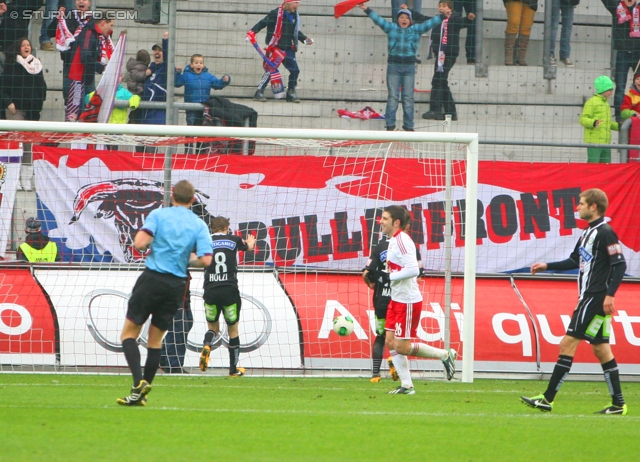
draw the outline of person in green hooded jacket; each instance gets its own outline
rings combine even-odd
[[[611,130],[619,131],[619,125],[616,121],[612,119],[610,106],[608,100],[614,92],[614,83],[608,76],[600,76],[595,79],[594,86],[596,90],[594,96],[587,100],[584,106],[580,119],[580,123],[584,128],[584,142],[591,144],[611,144]],[[588,163],[611,163],[611,148],[595,148],[587,148]]]

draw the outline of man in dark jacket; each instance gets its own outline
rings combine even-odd
[[[61,255],[58,251],[57,245],[41,232],[41,223],[36,219],[32,217],[27,219],[25,226],[25,231],[27,235],[25,242],[21,244],[17,250],[16,255],[17,260],[32,262],[50,262],[61,261]]]
[[[66,29],[77,39],[80,33],[87,24],[91,18],[91,0],[75,0],[75,9],[72,11],[68,11],[62,6],[59,11],[65,14],[64,23]],[[57,49],[60,50],[60,57],[63,62],[63,98],[66,106],[68,98],[71,83],[69,76],[69,72],[73,55],[72,43],[66,43],[64,44],[56,44]],[[59,20],[55,19],[48,25],[48,33],[49,37],[55,38]]]
[[[108,20],[104,14],[97,20],[91,19],[78,36],[72,48],[73,55],[69,70],[69,77],[71,84],[68,100],[65,109],[65,121],[77,121],[82,109],[84,97],[95,90],[95,73],[103,74],[110,53],[108,49],[113,47],[109,38],[113,27],[113,20]]]
[[[281,6],[271,11],[246,34],[252,37],[266,27],[267,56],[271,55],[269,49],[278,48],[286,53],[283,63],[285,68],[290,72],[287,90],[286,101],[297,103],[300,101],[297,96],[295,90],[300,72],[295,56],[299,41],[309,45],[313,44],[313,40],[305,35],[300,29],[300,19],[297,10],[300,4],[300,0],[284,0]],[[267,101],[263,92],[270,80],[270,72],[265,72],[259,83],[254,99],[258,101]]]
[[[440,0],[438,7],[440,13],[446,16],[440,27],[432,28],[432,50],[436,59],[430,98],[430,110],[422,115],[422,119],[445,120],[445,114],[451,114],[452,120],[457,121],[457,111],[448,82],[449,73],[454,65],[459,54],[459,37],[461,29],[474,25],[475,14],[470,13],[464,18],[457,13],[453,11],[453,0]],[[423,22],[429,18],[416,12],[414,16],[416,23]]]
[[[149,67],[148,74],[149,76],[145,82],[144,86],[143,101],[151,101],[166,102],[167,98],[167,65],[166,61],[168,58],[168,32],[165,32],[162,40],[162,45],[156,44],[152,46],[152,61]],[[166,109],[145,109],[140,124],[166,125]]]
[[[635,11],[640,8],[636,0],[601,0],[606,9],[610,12],[613,18],[612,34],[613,36],[613,48],[616,52],[616,58],[614,80],[615,85],[614,100],[614,108],[616,121],[620,122],[621,118],[620,113],[625,91],[628,86],[627,78],[629,69],[634,70],[640,60],[640,37],[631,37],[631,31],[635,28],[639,28],[640,24],[633,24],[639,16],[640,11]]]

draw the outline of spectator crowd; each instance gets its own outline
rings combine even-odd
[[[62,89],[66,121],[87,120],[84,112],[95,109],[96,74],[101,74],[109,61],[114,45],[111,39],[114,21],[92,9],[91,0],[0,0],[0,84],[2,107],[0,118],[38,121],[47,95],[46,73],[29,38],[30,17],[25,11],[44,8],[37,47],[42,52],[59,52],[62,63]],[[432,17],[422,14],[423,2],[391,0],[392,17],[388,20],[379,16],[366,4],[360,6],[388,36],[387,100],[386,129],[395,130],[395,114],[401,105],[404,114],[402,129],[413,130],[413,78],[415,67],[424,59],[435,58],[429,110],[422,115],[423,119],[444,120],[447,114],[456,122],[458,115],[449,83],[450,73],[460,53],[460,31],[467,30],[464,47],[467,64],[475,65],[475,0],[442,0],[437,3],[438,14]],[[111,123],[166,124],[165,109],[138,109],[139,101],[167,102],[167,72],[175,72],[175,87],[184,87],[184,102],[203,103],[208,102],[212,90],[222,90],[233,82],[229,74],[216,77],[205,65],[205,56],[194,52],[186,68],[167,69],[168,32],[159,43],[153,44],[150,52],[142,48],[126,64],[116,99],[129,101],[129,109],[118,112]],[[615,52],[615,64],[611,78],[613,89],[601,79],[594,94],[608,105],[606,93],[612,92],[614,113],[610,123],[583,113],[579,122],[585,129],[585,142],[604,129],[617,130],[623,119],[635,117],[640,109],[640,80],[636,81],[640,59],[640,6],[637,0],[600,0],[612,18],[612,47]],[[300,44],[311,45],[315,42],[301,31],[300,0],[283,0],[280,6],[272,10],[248,31],[248,39],[255,41],[257,34],[266,29],[266,50],[264,71],[254,95],[256,101],[267,101],[264,91],[268,83],[280,78],[275,62],[288,71],[286,102],[300,102],[296,87],[301,71],[295,56]],[[538,0],[503,0],[506,13],[504,48],[504,65],[528,66],[527,55]],[[550,65],[574,66],[571,56],[571,40],[575,9],[580,8],[579,0],[551,0]],[[187,125],[202,125],[205,121],[206,110],[188,110]],[[418,53],[420,38],[425,32],[430,36],[429,56],[421,57]],[[607,162],[607,155],[597,156],[592,152],[588,158]],[[584,108],[589,111],[597,106],[594,100]],[[610,135],[595,138],[610,141]],[[555,49],[560,31],[558,55]],[[629,83],[629,70],[634,77]]]

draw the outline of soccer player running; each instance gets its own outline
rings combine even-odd
[[[389,282],[384,283],[376,281],[372,282],[367,277],[367,273],[372,270],[385,270],[386,261],[389,242],[385,234],[383,234],[381,239],[373,250],[362,275],[364,281],[370,289],[373,289],[373,302],[375,317],[376,338],[372,350],[372,377],[369,382],[376,383],[381,381],[380,370],[384,353],[385,341],[385,326],[388,307],[391,300],[391,292]],[[394,381],[398,381],[399,378],[390,357],[389,362],[390,374]],[[416,246],[416,257],[418,262],[420,274],[422,270],[420,252]],[[403,231],[407,232],[410,222],[410,217],[409,212],[405,210],[407,217],[407,222]]]
[[[212,243],[208,228],[204,221],[190,210],[195,194],[195,187],[189,182],[183,179],[174,186],[171,198],[173,206],[154,210],[147,217],[143,226],[136,234],[134,240],[134,247],[143,254],[150,245],[151,251],[145,261],[146,268],[136,281],[128,305],[126,318],[121,337],[124,354],[133,378],[133,385],[129,396],[117,399],[118,404],[131,406],[138,405],[144,406],[160,362],[163,336],[172,324],[174,315],[182,303],[186,288],[188,266],[205,267],[211,264]],[[149,328],[147,346],[147,356],[143,375],[141,365],[141,357],[137,341],[143,325],[151,315],[151,324]]]
[[[419,271],[415,245],[409,236],[403,231],[409,218],[406,212],[401,206],[394,205],[385,207],[380,222],[382,231],[389,239],[387,254],[387,267],[389,272],[374,270],[367,273],[368,280],[384,283],[390,282],[391,294],[391,301],[388,308],[385,326],[387,343],[393,364],[401,381],[401,385],[388,394],[415,394],[411,377],[407,355],[425,358],[436,358],[442,360],[446,370],[448,380],[452,379],[455,373],[456,350],[445,350],[432,347],[426,344],[410,341],[415,337],[420,319],[422,303],[422,295],[418,287],[417,278]]]
[[[521,401],[528,406],[548,412],[552,410],[555,396],[570,370],[577,347],[583,339],[591,344],[595,356],[600,361],[612,400],[611,404],[596,413],[603,414],[627,415],[627,408],[622,393],[618,367],[609,344],[611,317],[615,310],[614,297],[626,271],[626,263],[616,234],[604,218],[608,205],[608,198],[601,189],[589,189],[581,193],[577,208],[580,218],[588,222],[589,226],[585,229],[568,259],[551,263],[534,263],[531,267],[532,274],[549,270],[556,271],[579,269],[578,281],[579,299],[566,333],[559,345],[559,357],[555,366],[546,391],[542,394],[530,398],[522,396]]]
[[[205,269],[204,292],[204,301],[208,330],[205,335],[203,348],[200,357],[199,367],[203,371],[207,370],[212,345],[219,334],[219,318],[222,313],[227,324],[229,340],[229,377],[242,377],[246,371],[243,367],[237,367],[239,356],[240,343],[238,326],[241,307],[241,299],[238,285],[237,272],[237,255],[239,250],[246,251],[252,251],[255,245],[256,237],[248,233],[246,241],[238,236],[229,233],[230,222],[228,218],[216,217],[211,220],[211,226],[213,245],[213,254],[212,263]]]

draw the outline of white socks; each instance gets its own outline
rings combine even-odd
[[[411,346],[410,356],[415,356],[423,358],[434,358],[439,359],[443,361],[448,358],[448,354],[449,354],[446,350],[433,347],[429,345],[422,343],[412,343]],[[394,363],[395,366],[395,360]]]
[[[407,356],[397,353],[394,355],[392,355],[393,364],[396,370],[401,381],[401,386],[405,388],[413,388],[413,384],[411,378],[411,374],[409,368],[409,364]]]

